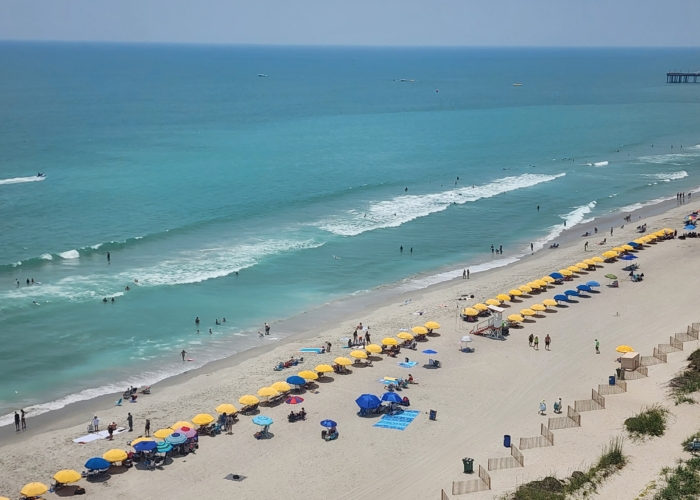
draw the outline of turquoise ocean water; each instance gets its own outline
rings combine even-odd
[[[0,416],[22,406],[37,413],[136,384],[149,383],[259,344],[261,323],[280,320],[325,303],[392,283],[415,288],[445,279],[466,265],[477,271],[494,265],[489,245],[504,245],[504,259],[517,260],[533,240],[540,247],[583,220],[656,202],[700,185],[700,86],[665,84],[665,71],[697,62],[699,50],[593,50],[306,48],[221,47],[3,43],[0,47],[0,370]],[[195,360],[184,366],[177,355],[184,347]],[[276,339],[289,333],[272,326]],[[195,315],[203,319],[196,336]],[[27,277],[41,283],[25,286]]]

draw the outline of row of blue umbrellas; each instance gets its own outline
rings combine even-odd
[[[570,296],[580,296],[580,291],[592,292],[592,287],[598,287],[601,285],[595,281],[590,281],[585,284],[577,285],[576,290],[567,290],[562,294],[558,294],[554,296],[554,300],[561,302],[568,302]],[[557,272],[552,274],[558,274]]]
[[[383,394],[381,400],[378,396],[371,394],[363,394],[356,399],[356,404],[362,409],[374,409],[380,406],[382,402],[397,403],[402,402],[402,398],[397,394],[393,392],[387,392]]]

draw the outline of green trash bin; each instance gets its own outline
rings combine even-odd
[[[470,474],[474,472],[473,464],[474,460],[471,458],[463,458],[464,473],[470,473]]]

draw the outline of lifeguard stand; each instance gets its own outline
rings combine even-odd
[[[491,316],[487,319],[476,324],[469,333],[476,335],[482,335],[486,337],[497,339],[503,339],[502,330],[502,315],[505,310],[500,307],[489,305],[488,308],[491,312]]]

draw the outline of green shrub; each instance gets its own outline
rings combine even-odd
[[[666,484],[662,489],[658,491],[654,497],[655,500],[686,500],[697,499],[700,495],[700,458],[695,457],[679,465],[672,469],[664,471]]]
[[[625,420],[624,424],[628,432],[633,436],[639,438],[647,436],[656,437],[661,436],[665,433],[667,417],[670,410],[658,405],[654,405],[650,407],[646,407],[636,415]]]
[[[687,367],[669,382],[672,392],[676,399],[676,404],[689,403],[695,403],[694,399],[687,396],[700,390],[700,349],[692,352],[688,358],[689,363]]]

